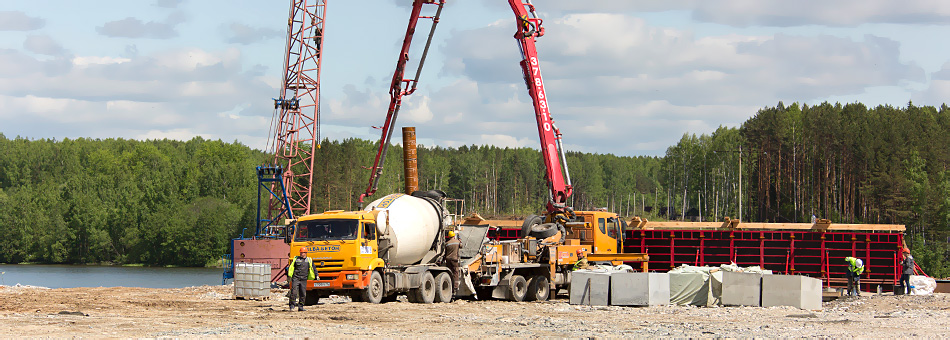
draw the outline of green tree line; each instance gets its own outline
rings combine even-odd
[[[96,140],[88,139],[45,140],[9,139],[0,134],[0,263],[11,263],[141,263],[159,265],[203,266],[221,256],[229,238],[234,237],[245,226],[254,224],[257,192],[254,166],[266,158],[264,154],[239,144],[196,138],[186,142],[166,140],[140,141],[117,139]]]
[[[718,221],[728,217],[757,222],[809,222],[813,216],[841,223],[882,223],[907,225],[908,239],[920,264],[934,275],[949,276],[947,243],[950,233],[950,111],[947,106],[867,107],[861,104],[779,105],[761,109],[739,128],[721,127],[709,135],[686,134],[661,157],[634,157],[568,152],[566,156],[575,190],[570,203],[577,210],[605,208],[627,217],[637,215],[653,219]],[[0,138],[0,263],[133,263],[196,266],[212,263],[228,250],[228,239],[254,232],[257,205],[256,165],[272,163],[273,157],[240,144],[194,138],[190,141],[105,139],[44,140]],[[456,213],[477,212],[488,218],[518,218],[541,211],[548,195],[540,153],[536,149],[465,146],[454,148],[420,146],[418,152],[420,190],[438,189],[465,202]],[[357,208],[356,197],[365,191],[376,146],[374,141],[350,139],[338,141],[324,140],[315,155],[311,212]],[[403,190],[402,148],[391,146],[377,193],[366,202]]]
[[[273,157],[240,144],[194,138],[186,142],[170,140],[79,139],[51,140],[8,139],[0,133],[0,249],[0,263],[138,263],[152,265],[203,266],[214,262],[229,249],[229,240],[240,235],[250,236],[256,227],[257,199],[256,165],[273,163]],[[541,211],[547,196],[543,167],[538,150],[471,146],[448,148],[419,146],[420,189],[441,189],[450,197],[464,200],[464,206],[455,206],[455,212],[465,214],[476,211],[487,217],[519,217]],[[655,173],[660,163],[658,158],[568,153],[568,159],[575,178],[574,206],[582,208],[606,207],[631,214],[645,203],[642,199],[634,202],[634,191],[655,192]],[[355,138],[341,141],[324,141],[316,153],[312,190],[312,212],[339,209],[357,209],[356,197],[367,188],[370,163],[376,152],[376,143]],[[402,148],[395,144],[385,164],[379,191],[366,202],[403,190]]]

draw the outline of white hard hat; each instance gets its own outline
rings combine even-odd
[[[863,261],[860,259],[856,259],[856,263],[858,267],[862,267],[863,265]]]

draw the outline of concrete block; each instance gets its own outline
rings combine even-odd
[[[761,306],[761,286],[762,274],[756,273],[723,272],[722,290],[721,301],[723,305],[732,306]]]
[[[822,296],[821,285],[821,280],[804,276],[790,275],[764,275],[762,278],[762,284],[761,297],[762,307],[783,306],[790,306],[808,310],[817,310],[821,309]]]
[[[611,273],[610,278],[610,305],[627,306],[643,306],[666,305],[670,303],[670,283],[669,274],[665,273]]]
[[[570,298],[570,304],[575,305],[607,306],[609,301],[610,285],[610,274],[604,272],[576,271],[571,273]]]

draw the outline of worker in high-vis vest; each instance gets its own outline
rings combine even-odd
[[[864,269],[863,260],[852,257],[846,257],[845,260],[848,265],[847,271],[848,283],[848,294],[854,296],[860,296],[860,276],[863,272]]]
[[[308,257],[306,248],[300,248],[299,255],[291,260],[288,269],[287,274],[291,282],[290,290],[289,308],[292,312],[296,305],[299,311],[304,311],[304,306],[306,299],[306,288],[307,280],[314,280],[316,277],[313,267],[312,259]]]

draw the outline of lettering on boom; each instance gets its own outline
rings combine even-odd
[[[533,83],[537,93],[537,98],[544,131],[551,131],[551,125],[549,122],[553,119],[551,119],[542,78],[540,72],[539,64],[537,58],[531,56],[530,61],[532,72]]]
[[[395,200],[405,195],[403,194],[392,194],[387,196],[375,207],[378,209],[385,209],[389,207]]]

